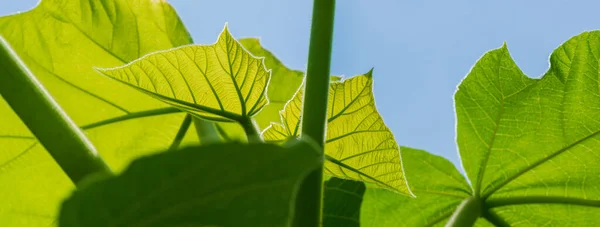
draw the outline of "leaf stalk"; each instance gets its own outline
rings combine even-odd
[[[474,224],[477,220],[482,214],[483,204],[482,200],[478,197],[469,197],[464,200],[455,211],[445,226],[448,227],[457,227],[474,226]]]
[[[243,128],[247,136],[248,140],[248,142],[254,143],[259,142],[263,142],[260,131],[257,124],[253,119],[249,118],[245,118],[239,121],[239,122]]]
[[[95,148],[75,123],[69,117],[27,67],[4,39],[0,36],[0,93],[9,105],[67,175],[77,186],[84,178],[92,174],[113,174],[108,166],[98,154]]]

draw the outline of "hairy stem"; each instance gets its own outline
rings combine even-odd
[[[0,93],[7,102],[34,135],[73,182],[77,185],[87,176],[94,174],[112,174],[111,170],[98,154],[95,148],[82,132],[62,109],[32,73],[28,69],[4,39],[0,36]]]
[[[302,117],[302,137],[307,137],[315,141],[319,147],[321,154],[324,154],[325,137],[327,118],[328,97],[330,80],[330,66],[334,23],[335,5],[335,0],[315,0],[313,3],[313,9],[311,33],[306,78],[306,84]],[[322,221],[323,193],[323,166],[321,166],[309,174],[303,182],[298,193],[296,207],[296,214],[293,222],[294,226],[321,226]]]
[[[247,136],[248,142],[254,143],[255,142],[263,142],[260,131],[257,124],[253,119],[249,118],[245,118],[239,122],[243,128]]]
[[[482,200],[478,197],[469,197],[463,201],[455,211],[445,226],[448,227],[458,227],[473,226],[477,219],[482,215],[483,205]]]

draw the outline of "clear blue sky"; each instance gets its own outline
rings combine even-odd
[[[479,57],[488,50],[500,47],[505,40],[513,57],[524,72],[531,77],[538,77],[547,70],[549,54],[564,41],[586,30],[600,29],[600,22],[597,11],[600,7],[600,0],[508,0],[502,1],[456,0],[419,1],[413,0],[338,0],[337,7],[332,73],[349,76],[364,73],[374,66],[375,92],[377,105],[386,123],[393,131],[399,144],[423,149],[446,157],[459,166],[459,162],[455,140],[455,119],[453,97],[456,87]],[[289,67],[303,70],[306,64],[312,2],[308,0],[199,1],[195,0],[170,0],[179,13],[197,43],[213,43],[225,22],[229,22],[230,31],[237,37],[260,37],[264,46],[272,51]],[[36,5],[37,0],[1,0],[0,5],[0,14],[26,10]]]

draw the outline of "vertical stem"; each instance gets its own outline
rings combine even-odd
[[[477,219],[482,215],[483,205],[482,200],[478,197],[469,197],[463,201],[455,211],[445,226],[448,227],[460,227],[473,226]]]
[[[85,177],[91,174],[98,173],[110,174],[111,170],[97,153],[94,147],[82,132],[61,108],[37,79],[28,69],[4,39],[0,36],[0,93],[6,101],[68,176],[76,185]]]
[[[315,0],[313,7],[312,23],[307,70],[303,112],[302,117],[302,137],[308,137],[316,141],[320,148],[323,155],[324,149],[327,116],[328,98],[330,79],[330,67],[333,33],[335,6],[335,0]],[[321,226],[322,220],[323,176],[323,165],[321,167],[310,173],[301,185],[297,198],[296,207],[296,214],[294,220],[294,226]]]

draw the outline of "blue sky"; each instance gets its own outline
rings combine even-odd
[[[564,41],[586,30],[600,29],[597,11],[600,6],[600,0],[513,0],[497,1],[463,0],[414,1],[402,0],[340,0],[337,4],[332,70],[333,74],[350,76],[363,73],[374,67],[376,103],[386,123],[393,131],[399,144],[422,149],[441,155],[460,165],[455,142],[455,120],[453,95],[457,86],[480,56],[489,50],[500,47],[505,40],[513,57],[522,70],[531,77],[538,77],[547,70],[549,54]],[[197,43],[213,43],[226,21],[235,37],[260,37],[263,45],[277,55],[287,66],[297,69],[304,69],[306,65],[312,1],[269,0],[209,1],[183,0],[170,0],[178,12]],[[0,0],[0,15],[27,10],[36,5],[37,0]]]

